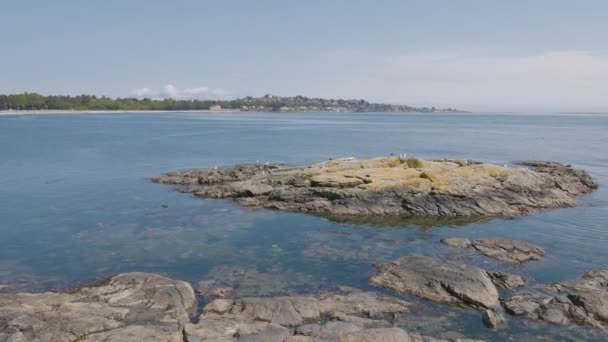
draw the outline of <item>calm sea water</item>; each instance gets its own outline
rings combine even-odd
[[[12,291],[37,291],[65,288],[120,272],[135,271],[159,272],[195,283],[210,278],[236,286],[238,295],[263,295],[320,290],[343,284],[367,290],[372,263],[408,254],[435,255],[525,275],[531,285],[576,278],[589,269],[608,268],[608,192],[603,185],[608,183],[608,116],[604,115],[394,114],[199,114],[167,113],[159,114],[50,115],[0,116],[0,283],[11,284]],[[333,222],[319,217],[262,210],[250,211],[225,201],[205,200],[174,192],[170,187],[151,183],[147,179],[175,169],[220,166],[259,161],[305,164],[337,157],[373,157],[401,153],[424,158],[468,158],[505,165],[526,159],[554,160],[574,165],[590,172],[602,184],[596,192],[580,198],[578,207],[550,211],[511,220],[494,220],[486,222]],[[587,329],[547,326],[510,317],[510,327],[495,334],[483,328],[478,312],[436,305],[405,296],[418,305],[418,314],[402,324],[408,329],[428,333],[450,330],[472,337],[519,340],[605,339]],[[442,246],[438,239],[448,236],[483,237],[503,237],[527,240],[543,247],[549,254],[545,260],[511,268],[471,253]]]

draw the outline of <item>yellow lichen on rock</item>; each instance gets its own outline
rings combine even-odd
[[[356,187],[363,189],[379,189],[404,186],[414,188],[419,190],[450,191],[451,186],[472,180],[486,181],[493,181],[497,178],[526,170],[511,169],[489,164],[482,164],[466,161],[430,161],[414,158],[382,157],[366,160],[360,160],[352,158],[338,159],[311,165],[300,171],[310,178],[312,186],[325,187],[351,188]]]
[[[187,185],[182,191],[209,198],[230,198],[244,206],[265,207],[270,209],[342,215],[397,215],[436,216],[519,215],[546,208],[571,206],[576,204],[576,195],[591,192],[598,185],[588,173],[554,162],[529,162],[523,165],[531,167],[504,167],[467,160],[427,160],[391,156],[366,160],[347,158],[328,161],[305,167],[288,167],[278,164],[246,164],[230,168],[199,169],[172,173],[153,181],[166,184]]]

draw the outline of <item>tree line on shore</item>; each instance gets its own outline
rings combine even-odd
[[[76,96],[62,95],[57,95],[45,96],[35,93],[21,93],[23,94],[4,95],[0,95],[0,110],[202,110],[209,109],[219,101],[215,101],[160,99],[162,100],[143,98],[145,99],[129,98],[111,98],[104,96],[98,97],[94,95],[80,95]]]
[[[202,110],[219,109],[249,111],[342,111],[365,112],[415,112],[458,111],[450,108],[442,109],[389,104],[371,103],[364,100],[353,100],[310,98],[302,96],[288,97],[283,97],[268,95],[261,97],[247,97],[229,100],[199,100],[195,99],[181,100],[168,98],[164,99],[138,98],[112,98],[104,96],[86,95],[71,96],[67,95],[52,95],[46,96],[35,93],[22,93],[20,94],[0,95],[0,110],[148,110],[152,111],[159,110]]]

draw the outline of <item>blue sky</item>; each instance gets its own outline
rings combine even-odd
[[[192,98],[223,98],[267,94],[355,98],[415,105],[451,106],[474,110],[608,110],[606,86],[608,79],[608,1],[565,0],[507,1],[470,0],[384,1],[265,1],[142,1],[138,0],[70,1],[32,1],[0,0],[0,93],[34,91],[46,94],[85,93],[114,96],[137,96]]]

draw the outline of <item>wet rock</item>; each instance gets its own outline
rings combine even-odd
[[[500,314],[492,310],[485,310],[483,313],[482,317],[482,321],[486,327],[493,329],[497,329],[505,325],[506,323],[506,319]]]
[[[541,260],[545,255],[545,251],[541,248],[533,244],[523,241],[508,239],[492,239],[488,238],[472,240],[460,238],[444,238],[441,242],[452,247],[467,248],[471,247],[488,257],[504,262],[517,264],[534,260]]]
[[[388,215],[449,217],[462,216],[515,216],[542,209],[576,205],[576,195],[590,192],[598,186],[586,172],[556,163],[529,162],[525,164],[531,168],[511,168],[488,164],[447,161],[430,161],[412,158],[383,157],[369,160],[358,160],[353,158],[334,160],[298,168],[288,168],[280,165],[248,164],[227,168],[201,169],[168,173],[151,181],[164,184],[184,185],[181,191],[207,198],[224,198],[231,199],[244,206],[327,215],[346,216],[384,216]]]
[[[195,305],[194,292],[188,283],[167,278],[159,275],[143,273],[127,273],[112,277],[101,283],[76,289],[68,293],[12,294],[0,295],[0,333],[0,341],[159,341],[182,341],[182,328],[189,320],[189,313]]]
[[[567,325],[571,324],[586,325],[608,332],[608,270],[586,272],[580,280],[564,282],[544,287],[548,292],[530,293],[519,294],[503,300],[503,305],[508,313],[513,315],[551,323]]]
[[[495,271],[493,272],[487,272],[493,283],[497,286],[504,289],[513,289],[522,286],[526,284],[526,280],[522,277],[518,275],[514,275],[505,272]]]
[[[469,306],[479,308],[494,308],[499,306],[498,291],[485,271],[473,266],[469,266],[424,256],[405,256],[392,263],[376,265],[376,274],[369,280],[372,284],[388,288],[400,293],[410,294],[441,303]]]

